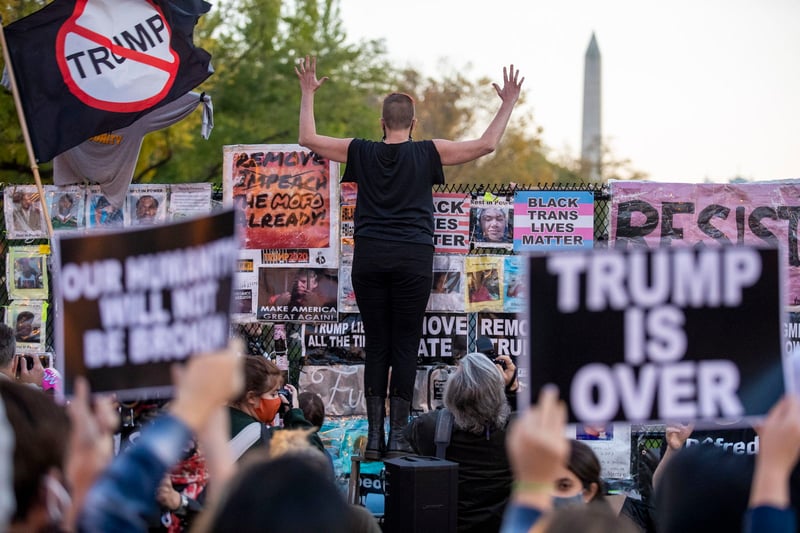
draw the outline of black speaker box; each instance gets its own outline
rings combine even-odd
[[[456,532],[457,519],[458,471],[457,463],[434,457],[410,455],[403,457],[384,460],[385,472],[385,503],[383,532],[388,533],[430,532],[441,533]]]

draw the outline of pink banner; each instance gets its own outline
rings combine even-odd
[[[672,184],[644,182],[612,182],[610,191],[612,200],[610,241],[618,248],[641,246],[653,247],[704,244],[742,244],[756,246],[778,246],[781,250],[788,267],[785,297],[787,305],[800,305],[800,252],[798,248],[798,219],[800,215],[800,184],[753,183],[745,184]]]

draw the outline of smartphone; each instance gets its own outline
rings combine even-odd
[[[41,364],[43,368],[49,368],[52,363],[50,354],[45,354],[31,355],[26,354],[17,356],[23,358],[26,365],[27,370],[30,371],[34,368],[34,357],[39,357]],[[17,378],[21,377],[21,364],[17,368]]]

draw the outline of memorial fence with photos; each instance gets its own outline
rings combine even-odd
[[[576,183],[578,184],[545,184],[538,186],[518,186],[513,189],[505,185],[448,185],[435,187],[435,192],[470,194],[485,194],[499,196],[521,191],[579,191],[592,193],[594,200],[594,247],[605,247],[608,241],[609,221],[609,204],[610,198],[607,186],[600,184]],[[274,328],[272,323],[263,321],[232,324],[232,334],[240,335],[244,338],[249,354],[275,355]],[[4,259],[8,261],[8,251],[10,246],[48,246],[49,240],[40,238],[32,239],[9,239],[6,227],[5,217],[0,217],[0,248],[3,252]],[[296,343],[286,342],[290,365],[290,382],[297,383],[303,357]],[[52,353],[55,346],[53,320],[53,294],[50,290],[47,301],[49,310],[44,330],[45,334],[45,351]],[[3,320],[8,322],[7,315],[9,303],[13,300],[9,294],[9,285],[6,279],[8,270],[4,267],[1,274],[4,282],[0,284],[0,305],[3,309]],[[483,248],[473,246],[470,250],[469,255],[491,254],[496,255],[512,255],[512,251],[507,249]],[[301,324],[297,323],[285,323],[286,339],[297,338]],[[212,193],[212,207],[216,209],[222,206],[222,191],[219,186],[215,186]],[[474,331],[476,317],[475,313],[469,313],[469,330]],[[1,203],[5,195],[0,195]]]

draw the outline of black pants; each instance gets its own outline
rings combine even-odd
[[[388,372],[391,366],[392,376],[389,395],[412,401],[416,372],[416,364],[421,336],[425,310],[431,291],[433,250],[431,246],[361,239],[356,242],[352,275],[353,287],[364,327],[366,356],[364,381],[365,395],[385,398],[389,382]]]

